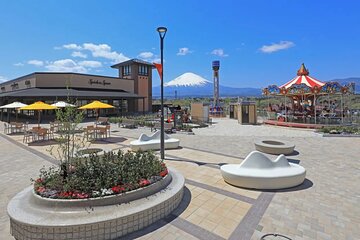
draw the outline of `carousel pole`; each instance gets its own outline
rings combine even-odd
[[[315,126],[317,124],[316,115],[316,94],[314,94],[314,104],[313,102],[314,108],[314,120]]]
[[[270,120],[270,116],[272,109],[271,105],[270,104],[270,96],[268,95],[267,94],[268,104],[266,108],[266,114],[267,120]]]
[[[341,116],[342,124],[344,124],[344,115],[343,100],[343,94],[341,94]]]
[[[288,120],[287,116],[287,112],[286,99],[286,92],[284,96],[285,96],[284,102],[285,112],[285,122],[288,122],[287,118]]]
[[[304,112],[305,114],[304,103],[304,96],[302,93],[302,111],[303,119],[303,123],[306,123],[305,119],[305,115]]]

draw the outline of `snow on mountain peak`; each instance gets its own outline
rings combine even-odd
[[[205,79],[200,76],[190,72],[183,74],[171,81],[163,84],[166,87],[175,87],[186,86],[184,87],[191,86],[203,86],[207,84],[211,83],[211,82]]]

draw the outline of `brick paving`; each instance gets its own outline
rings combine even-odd
[[[174,134],[173,136],[181,140],[181,149],[166,151],[166,162],[180,171],[186,178],[186,193],[182,205],[175,212],[165,219],[142,230],[127,236],[126,239],[256,239],[268,233],[279,233],[294,239],[357,239],[360,233],[360,187],[358,183],[360,176],[359,152],[360,138],[323,138],[310,130],[287,129],[270,126],[240,126],[233,120],[218,119],[216,124],[208,128],[195,130],[195,135]],[[223,181],[219,169],[222,164],[231,163],[240,163],[248,153],[254,149],[253,140],[261,138],[283,139],[294,142],[298,153],[288,157],[290,161],[298,163],[307,169],[307,178],[303,185],[290,189],[266,192],[243,189],[229,185]],[[0,135],[0,151],[5,153],[0,160],[1,165],[0,176],[2,190],[1,197],[0,224],[0,239],[11,239],[9,232],[9,222],[6,212],[6,204],[17,192],[29,185],[29,179],[37,175],[38,169],[44,165],[50,165],[54,160],[49,157],[47,144],[34,145],[29,148],[22,144],[22,136],[10,136],[10,143],[7,136]],[[113,133],[109,141],[92,143],[91,147],[100,147],[108,150],[121,148],[127,150],[130,142],[142,133],[150,133],[150,130],[145,128],[132,130],[119,128],[112,124]]]

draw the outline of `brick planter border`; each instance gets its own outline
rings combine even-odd
[[[169,174],[171,177],[171,182],[166,186],[154,194],[126,203],[91,207],[81,206],[62,206],[56,207],[52,204],[42,204],[43,202],[36,201],[31,187],[27,188],[15,196],[8,205],[8,212],[10,219],[10,224],[11,234],[17,239],[47,239],[51,240],[62,239],[77,239],[81,240],[90,239],[115,239],[130,233],[141,229],[167,216],[178,207],[182,199],[185,180],[184,177],[173,168],[169,168]]]

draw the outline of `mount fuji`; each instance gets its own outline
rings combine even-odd
[[[208,97],[213,96],[214,87],[212,82],[196,74],[189,72],[183,74],[171,81],[164,84],[164,97],[174,97],[176,92],[178,97]],[[257,96],[261,95],[261,89],[255,88],[236,88],[219,85],[220,96]],[[154,86],[153,89],[153,97],[160,97],[160,86]]]

